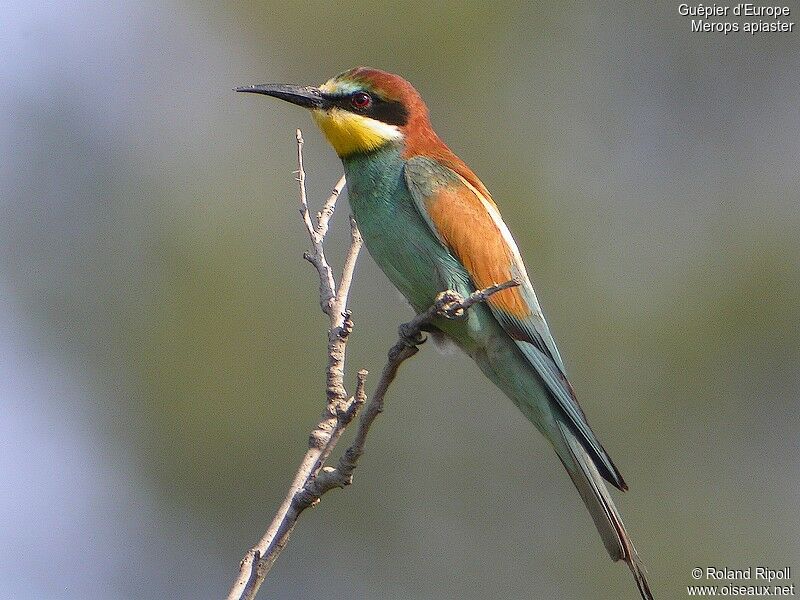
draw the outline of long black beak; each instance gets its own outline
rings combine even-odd
[[[254,85],[235,88],[236,92],[246,92],[262,94],[275,97],[300,106],[311,109],[325,109],[329,102],[322,96],[319,88],[308,87],[286,84],[265,84],[263,85]]]

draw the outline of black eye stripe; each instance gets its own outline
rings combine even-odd
[[[344,110],[369,117],[390,125],[401,126],[405,125],[408,121],[408,114],[405,108],[401,102],[386,100],[374,94],[370,94],[372,101],[368,106],[362,109],[355,108],[352,102],[354,94],[363,92],[358,91],[351,94],[342,95],[338,94],[327,94],[323,93],[322,96],[331,108],[335,107]]]
[[[380,100],[373,98],[372,106],[368,108],[367,112],[375,119],[390,125],[403,126],[407,124],[408,120],[408,113],[404,105],[398,101],[390,101]]]

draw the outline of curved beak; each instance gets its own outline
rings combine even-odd
[[[328,106],[328,102],[322,95],[318,88],[301,86],[286,84],[264,84],[239,87],[235,88],[235,91],[262,94],[278,98],[305,108],[314,109],[324,109]]]

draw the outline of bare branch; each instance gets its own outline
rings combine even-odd
[[[440,293],[435,300],[433,305],[425,312],[418,315],[408,323],[401,326],[401,329],[406,329],[407,337],[413,337],[413,332],[416,328],[417,336],[421,331],[421,327],[432,322],[435,318],[440,316],[449,319],[457,319],[463,317],[465,311],[475,304],[486,301],[494,294],[510,288],[519,286],[521,281],[515,278],[505,282],[489,286],[471,293],[466,299],[456,292],[449,290]]]
[[[351,239],[351,245],[345,260],[342,272],[340,285],[334,300],[334,312],[343,312],[348,297],[357,260],[358,254],[362,246],[363,242],[361,235],[354,218],[350,215]]]
[[[363,241],[357,228],[352,221],[351,247],[348,251],[341,284],[337,289],[332,269],[325,258],[323,244],[336,203],[345,184],[345,177],[341,178],[324,204],[315,226],[310,216],[306,192],[302,134],[299,128],[296,132],[298,168],[297,173],[302,219],[310,238],[312,249],[303,255],[317,270],[320,282],[319,289],[321,310],[329,317],[328,355],[329,359],[326,373],[327,395],[326,407],[322,418],[309,436],[309,447],[296,473],[288,492],[265,534],[241,561],[239,574],[227,596],[228,600],[253,600],[261,584],[285,545],[300,513],[308,504],[304,490],[309,483],[315,479],[346,426],[364,403],[366,371],[359,373],[356,396],[348,399],[343,380],[346,343],[353,324],[346,306],[355,265]]]
[[[351,216],[351,243],[345,259],[340,283],[337,288],[332,270],[325,257],[323,245],[338,198],[346,180],[341,178],[318,214],[316,226],[312,221],[307,203],[302,150],[303,138],[299,128],[296,133],[298,168],[297,174],[302,218],[311,240],[312,250],[303,256],[318,270],[320,306],[329,319],[328,346],[328,363],[326,372],[327,400],[323,416],[309,437],[309,446],[286,496],[263,537],[242,559],[238,575],[227,596],[227,600],[253,600],[259,588],[286,544],[300,514],[307,508],[316,504],[324,493],[334,488],[349,485],[358,462],[364,451],[369,430],[378,414],[383,410],[384,398],[402,363],[417,353],[419,344],[424,340],[422,329],[440,319],[461,319],[472,305],[486,300],[493,294],[520,284],[514,280],[476,291],[465,299],[455,292],[449,290],[439,294],[430,308],[399,328],[399,338],[388,354],[388,359],[374,393],[367,404],[366,382],[367,370],[358,371],[355,395],[348,397],[344,384],[346,346],[353,324],[347,303],[362,239],[355,222]],[[324,465],[345,429],[354,419],[366,402],[354,440],[341,457],[336,468]]]
[[[317,234],[323,237],[327,234],[329,223],[333,215],[337,201],[346,183],[344,174],[334,187],[331,194],[325,202],[321,210],[317,214]]]
[[[313,223],[309,211],[307,200],[305,180],[306,176],[304,168],[302,151],[304,143],[301,130],[297,128],[296,133],[298,168],[296,172],[300,192],[300,213],[309,235],[312,246],[312,252],[306,252],[303,257],[313,264],[317,270],[320,278],[320,304],[324,314],[330,314],[331,307],[335,294],[335,282],[332,270],[325,257],[323,245],[324,237],[328,229],[328,224],[334,210],[336,202],[344,184],[344,176],[340,180],[324,206],[324,212],[319,213],[317,227]]]
[[[485,301],[494,294],[506,289],[520,285],[520,280],[513,279],[472,293],[465,299],[456,292],[448,290],[439,294],[430,308],[399,327],[399,338],[389,351],[387,361],[375,391],[362,414],[354,441],[341,457],[336,469],[327,469],[321,473],[307,490],[316,499],[329,490],[338,487],[344,487],[352,482],[353,471],[364,452],[367,435],[375,419],[383,410],[385,394],[395,378],[402,363],[413,356],[418,352],[418,345],[424,341],[422,330],[425,326],[430,325],[438,318],[453,319],[462,318],[466,310],[475,304]]]

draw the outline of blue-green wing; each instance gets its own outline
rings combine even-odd
[[[418,210],[440,242],[459,260],[471,277],[476,288],[483,288],[515,278],[521,282],[520,286],[493,295],[488,302],[493,315],[512,338],[545,383],[557,405],[581,442],[596,462],[599,470],[607,480],[623,490],[627,486],[588,424],[566,375],[562,359],[545,319],[514,240],[503,221],[494,202],[458,173],[430,158],[414,157],[406,162],[405,179]]]

